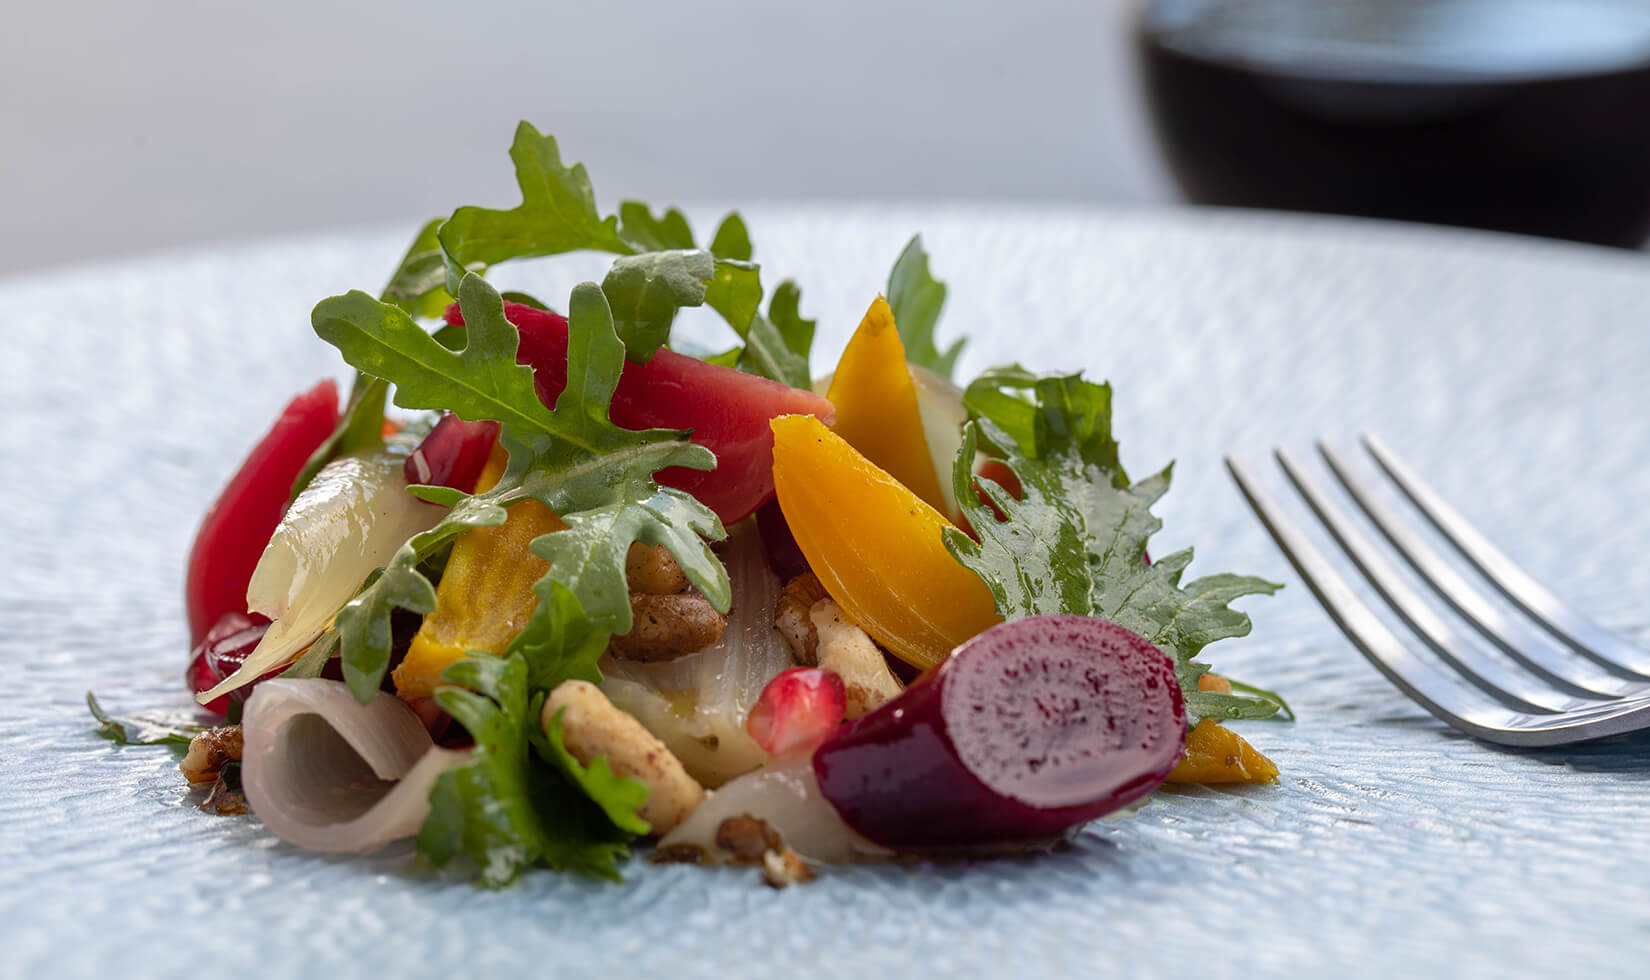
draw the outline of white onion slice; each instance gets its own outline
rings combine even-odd
[[[712,788],[761,765],[768,756],[745,731],[745,718],[771,678],[794,663],[788,645],[774,625],[774,613],[783,586],[766,564],[763,547],[754,521],[745,521],[731,530],[729,544],[722,557],[729,574],[733,598],[723,637],[713,646],[667,663],[639,663],[608,656],[600,663],[605,679],[600,687],[613,703],[636,718],[675,753],[695,779]]]
[[[718,829],[724,820],[744,814],[761,818],[779,833],[785,844],[807,859],[823,862],[839,862],[887,856],[894,853],[854,833],[820,792],[809,757],[774,762],[728,783],[697,808],[689,818],[658,842],[661,849],[684,844],[697,846],[714,861],[726,861],[729,856],[714,844]]]
[[[446,513],[445,509],[419,500],[406,492],[402,457],[387,453],[341,457],[324,467],[283,516],[252,575],[247,594],[248,609],[274,620],[261,641],[239,669],[196,699],[203,704],[252,682],[272,668],[285,664],[318,638],[371,572],[386,565],[396,550],[412,536],[432,526]]]
[[[307,850],[362,853],[417,833],[429,811],[429,796],[439,774],[466,762],[469,753],[436,747],[416,714],[400,700],[381,691],[367,706],[356,701],[344,683],[321,679],[275,679],[260,685],[247,700],[243,722],[242,784],[250,808],[279,838]]]
[[[948,516],[959,513],[952,478],[954,462],[962,444],[962,428],[968,418],[968,412],[963,402],[963,390],[949,380],[926,368],[916,365],[907,365],[913,382],[926,441],[946,504]]]

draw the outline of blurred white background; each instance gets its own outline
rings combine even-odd
[[[1014,3],[849,0],[804,4],[622,0],[576,3],[305,0],[235,4],[197,0],[70,0],[13,7],[0,42],[0,276],[63,262],[183,245],[429,216],[465,202],[509,206],[513,189],[505,154],[515,122],[523,117],[559,137],[566,157],[587,162],[604,206],[630,196],[658,204],[799,200],[896,200],[1133,201],[1167,197],[1140,109],[1127,33],[1129,0],[1024,0]]]

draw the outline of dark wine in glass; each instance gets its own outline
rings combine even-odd
[[[1477,227],[1634,248],[1650,238],[1650,0],[1147,0],[1138,27],[1146,92],[1158,137],[1176,179],[1191,201],[1210,204],[1328,212]]]

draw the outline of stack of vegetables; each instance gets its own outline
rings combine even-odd
[[[960,389],[949,380],[963,343],[940,350],[933,340],[945,293],[914,238],[819,392],[808,364],[814,329],[790,280],[766,294],[744,222],[733,213],[701,247],[682,213],[629,202],[604,217],[582,166],[564,166],[555,141],[523,123],[511,151],[524,201],[509,211],[466,207],[425,227],[379,298],[355,291],[316,306],[313,327],[357,372],[342,410],[330,380],[295,398],[205,518],[189,563],[190,682],[201,704],[244,724],[243,780],[252,809],[279,835],[313,849],[362,850],[408,835],[434,864],[467,857],[483,884],[502,885],[533,864],[609,877],[636,838],[663,835],[659,855],[732,861],[747,853],[738,818],[755,819],[756,857],[769,862],[1037,845],[1171,781],[1269,781],[1276,768],[1220,722],[1278,713],[1277,696],[1213,676],[1196,658],[1206,644],[1250,629],[1232,600],[1277,586],[1232,574],[1181,582],[1192,552],[1146,556],[1170,470],[1130,482],[1111,434],[1111,389],[1076,377],[997,367]],[[560,315],[532,297],[495,290],[483,273],[501,262],[583,250],[616,255],[605,280],[574,287]],[[671,339],[679,310],[710,306],[739,339],[731,350],[697,357]],[[620,744],[646,745],[645,759],[621,756]]]

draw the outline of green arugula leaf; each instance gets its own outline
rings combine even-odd
[[[690,248],[685,250],[655,251],[616,259],[603,282],[602,290],[613,311],[616,330],[625,347],[628,359],[639,364],[646,364],[655,352],[668,341],[675,316],[681,308],[701,306],[706,300],[707,285],[712,277],[715,261],[709,252]]]
[[[1111,389],[1070,376],[1035,377],[1011,367],[969,387],[973,413],[952,475],[960,505],[981,540],[977,544],[959,531],[946,531],[946,548],[987,584],[1004,619],[1059,612],[1104,618],[1136,632],[1172,656],[1191,725],[1205,717],[1244,718],[1273,716],[1279,709],[1280,699],[1249,693],[1222,694],[1198,690],[1198,679],[1210,668],[1194,659],[1209,642],[1248,634],[1250,618],[1229,604],[1244,595],[1274,593],[1280,586],[1255,577],[1221,574],[1181,583],[1192,556],[1190,548],[1147,563],[1147,542],[1162,526],[1150,509],[1169,487],[1170,468],[1130,485],[1117,462],[1117,445],[1110,432]],[[999,522],[993,509],[978,499],[971,467],[980,434],[1020,480],[1023,492],[1019,500],[988,479],[977,482],[1008,520]],[[1032,402],[1018,397],[1018,391],[1032,392]]]
[[[632,616],[624,583],[624,557],[631,541],[666,545],[692,582],[717,608],[726,610],[731,598],[726,572],[706,543],[726,534],[715,514],[684,492],[657,486],[651,475],[668,466],[713,467],[713,454],[671,430],[628,431],[611,423],[607,410],[625,358],[603,290],[591,282],[575,287],[569,302],[568,384],[553,411],[538,401],[530,369],[515,363],[518,333],[505,317],[501,297],[483,279],[471,273],[458,289],[468,343],[460,352],[447,350],[396,308],[356,292],[321,302],[313,315],[315,330],[359,369],[395,383],[395,402],[405,408],[449,408],[464,418],[500,421],[500,443],[509,453],[505,471],[491,490],[473,495],[442,487],[414,487],[415,495],[451,509],[436,525],[406,542],[391,559],[380,578],[344,607],[335,621],[346,682],[363,702],[377,689],[388,662],[391,612],[397,607],[427,615],[434,607],[436,593],[418,565],[466,528],[502,524],[510,504],[534,498],[559,515],[569,528],[535,540],[534,551],[554,557],[549,577],[567,587],[596,628],[617,634],[629,630]]]
[[[99,725],[98,734],[122,745],[169,745],[187,747],[194,736],[209,727],[188,721],[183,715],[157,710],[149,710],[126,716],[111,716],[101,706],[91,691],[87,691],[86,698],[88,709]]]
[[[421,228],[395,272],[381,294],[382,299],[397,306],[413,316],[429,319],[437,319],[454,298],[447,292],[445,264],[438,234],[443,219],[437,218],[428,222]]]
[[[476,741],[468,764],[441,775],[431,795],[431,812],[417,838],[418,851],[439,867],[462,854],[475,862],[482,885],[497,888],[510,884],[521,871],[537,863],[617,881],[616,862],[626,857],[634,832],[621,829],[557,765],[544,760],[534,749],[535,740],[543,737],[535,707],[543,698],[529,696],[529,668],[521,653],[506,657],[472,656],[447,667],[436,700]],[[598,777],[592,780],[605,799],[626,790]]]
[[[803,318],[800,314],[801,289],[793,280],[787,279],[781,282],[770,299],[768,317],[783,340],[785,346],[801,358],[805,370],[815,333],[817,321]],[[806,383],[797,387],[809,387]]]
[[[706,290],[705,303],[718,312],[743,340],[747,337],[752,319],[757,315],[763,294],[758,265],[749,261],[718,258],[715,263],[713,276]]]
[[[646,204],[638,201],[622,201],[618,210],[619,236],[637,252],[650,252],[691,249],[695,248],[692,230],[684,214],[676,208],[668,208],[661,217],[655,218]]]
[[[1056,614],[1091,615],[1091,583],[1080,517],[1063,500],[1064,487],[1052,468],[1010,464],[1023,485],[1023,499],[1017,499],[991,480],[978,479],[978,485],[1007,520],[999,525],[990,509],[980,505],[975,496],[972,468],[978,445],[978,429],[991,423],[981,420],[967,423],[953,471],[953,484],[959,501],[972,501],[974,509],[965,508],[971,524],[985,519],[991,526],[978,543],[955,527],[944,530],[946,548],[964,565],[976,571],[991,590],[998,610],[1004,618]]]
[[[747,228],[741,215],[737,212],[731,212],[722,221],[712,239],[709,249],[717,258],[741,261],[751,261],[754,252]]]
[[[934,343],[935,328],[947,294],[947,286],[930,275],[928,256],[921,244],[921,235],[913,237],[902,251],[890,273],[886,294],[909,362],[927,368],[948,379],[953,375],[955,363],[966,342],[960,339],[942,353]]]
[[[546,256],[587,249],[627,254],[634,250],[619,234],[616,217],[600,215],[588,175],[583,164],[563,165],[556,140],[523,121],[518,127],[510,153],[523,199],[522,204],[509,210],[461,207],[441,225],[438,233],[446,268],[447,289],[456,295],[465,274],[511,259]]]
[[[542,759],[554,766],[580,789],[588,799],[598,805],[611,823],[620,830],[637,835],[648,834],[651,829],[649,823],[639,816],[639,810],[647,801],[649,791],[645,784],[615,775],[605,757],[596,757],[588,768],[580,764],[563,745],[561,727],[565,709],[561,709],[552,717],[546,728],[535,733],[532,743]],[[534,710],[529,712],[536,717],[542,713],[543,695],[534,701]]]

